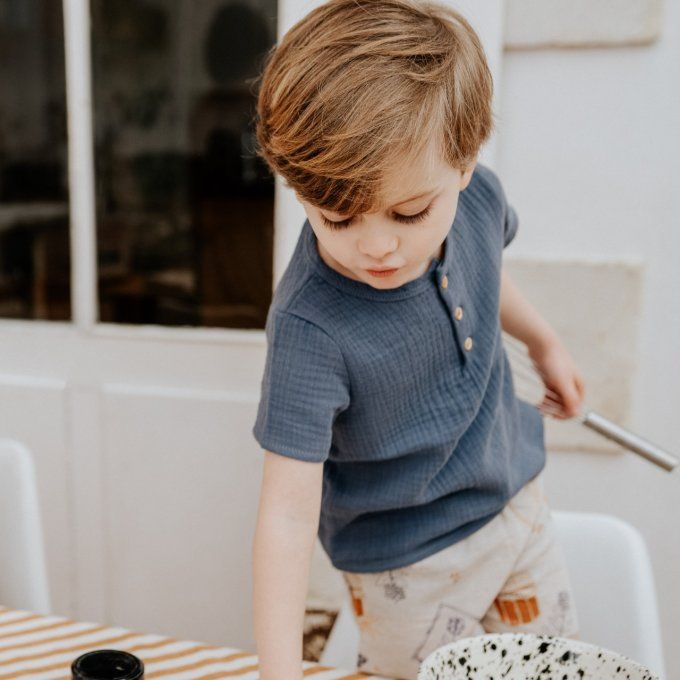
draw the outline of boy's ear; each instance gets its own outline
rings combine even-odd
[[[461,192],[466,189],[470,182],[476,166],[477,162],[476,160],[468,166],[464,171],[461,176],[461,180],[460,189]]]

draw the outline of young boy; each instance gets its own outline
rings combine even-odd
[[[501,271],[502,249],[513,239],[519,223],[495,173],[475,160],[492,129],[492,81],[478,37],[461,15],[441,5],[413,0],[332,0],[307,14],[268,56],[259,90],[257,133],[260,154],[296,193],[307,214],[294,254],[276,290],[266,324],[268,350],[254,435],[266,454],[253,556],[255,630],[261,680],[302,679],[301,639],[311,553],[317,536],[349,588],[361,634],[358,669],[387,677],[416,678],[419,665],[433,649],[461,637],[493,631],[524,631],[576,637],[578,628],[562,555],[555,539],[540,474],[545,464],[543,412],[565,419],[578,413],[583,396],[582,377],[560,339]],[[539,408],[517,399],[500,328],[523,341],[548,390]]]

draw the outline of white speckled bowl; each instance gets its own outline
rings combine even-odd
[[[422,662],[417,680],[591,680],[607,678],[619,678],[623,680],[659,680],[649,670],[621,654],[580,641],[544,635],[503,633],[464,638],[436,649]]]

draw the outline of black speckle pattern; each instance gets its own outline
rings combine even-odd
[[[658,680],[649,670],[621,654],[577,640],[551,636],[522,633],[503,633],[464,638],[441,647],[431,653],[422,663],[418,675],[418,680],[538,680],[549,678],[557,680],[601,680],[605,679]]]

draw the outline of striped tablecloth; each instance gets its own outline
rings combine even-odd
[[[44,616],[25,611],[8,609],[0,606],[0,680],[70,680],[70,665],[75,658],[88,651],[105,648],[129,651],[141,658],[145,665],[145,679],[160,678],[167,680],[211,680],[221,678],[235,678],[239,680],[255,680],[259,677],[256,654],[238,649],[212,646],[193,641],[183,641],[164,636],[131,631],[127,629],[74,621],[60,616]],[[315,680],[386,680],[378,676],[330,668],[311,662],[303,662],[304,676],[313,676]]]

